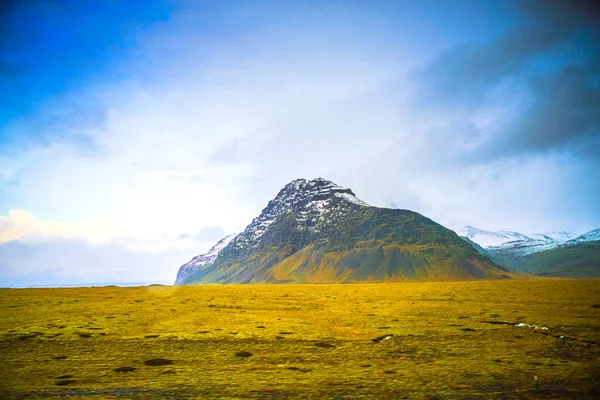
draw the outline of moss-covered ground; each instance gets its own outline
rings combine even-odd
[[[566,399],[600,398],[600,280],[543,280],[337,285],[279,285],[168,287],[155,286],[128,288],[106,287],[67,289],[0,289],[0,399],[57,398],[104,398],[295,399],[395,399],[559,398]]]

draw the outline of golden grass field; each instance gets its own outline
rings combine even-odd
[[[600,398],[600,280],[542,280],[336,285],[270,285],[173,287],[159,286],[124,288],[108,287],[65,289],[0,289],[0,399],[164,398],[235,399],[377,399],[473,399],[484,398],[523,399],[554,398],[569,399]]]

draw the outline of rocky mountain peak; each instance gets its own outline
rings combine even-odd
[[[255,246],[258,240],[279,217],[288,214],[293,214],[299,229],[314,231],[343,214],[348,214],[359,208],[371,206],[356,197],[352,190],[345,188],[323,178],[309,179],[297,179],[292,181],[279,191],[275,198],[269,202],[258,217],[254,218],[250,225],[231,243],[234,248],[245,248]]]
[[[309,201],[325,200],[339,194],[346,194],[355,198],[356,197],[352,190],[340,186],[330,181],[320,178],[310,180],[302,179],[297,179],[289,183],[278,193],[273,202],[284,204],[289,207],[300,205]],[[363,202],[359,201],[361,205],[368,206]]]

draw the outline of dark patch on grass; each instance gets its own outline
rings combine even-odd
[[[79,337],[84,338],[89,338],[93,335],[89,333],[79,333]]]
[[[515,325],[515,324],[510,322],[504,321],[482,321],[480,322],[496,325]]]
[[[473,332],[477,330],[470,328],[469,328],[463,328],[460,330],[467,332]]]
[[[397,371],[389,370],[384,370],[383,373],[386,374],[395,374],[396,372]]]
[[[172,365],[174,361],[170,360],[161,358],[153,358],[155,359],[150,359],[145,361],[144,364],[150,366],[155,366]]]
[[[253,355],[252,353],[246,351],[236,352],[235,355],[237,357],[249,357]]]
[[[197,332],[197,334],[206,334],[211,332],[209,331],[201,331]]]
[[[176,374],[176,371],[174,370],[169,370],[162,372],[162,374]]]
[[[23,340],[32,339],[36,337],[38,335],[32,334],[31,335],[27,335],[19,336],[18,338],[19,340]]]
[[[65,379],[72,378],[75,376],[71,375],[63,375],[56,378],[57,379]]]
[[[369,368],[372,366],[369,364],[363,364],[359,365],[361,368]]]
[[[290,335],[294,334],[294,332],[284,331],[278,333],[281,335]]]
[[[335,348],[335,346],[331,344],[323,342],[317,342],[313,344],[317,347],[326,348]]]
[[[277,340],[281,340],[286,339],[282,336],[275,336],[276,341]]]
[[[53,360],[62,360],[67,359],[67,356],[63,355],[54,357],[53,356]]]
[[[286,369],[290,370],[297,371],[304,373],[310,372],[313,370],[309,369],[304,369],[297,367],[293,367],[294,366],[290,367],[286,367]]]
[[[259,329],[263,329],[266,327],[264,326],[260,325],[262,326],[260,326],[255,327]]]
[[[239,333],[237,332],[228,332],[233,335],[237,335]]]
[[[145,335],[144,338],[150,339],[154,339],[159,337],[161,335]]]
[[[590,307],[593,308],[600,308],[600,304],[594,304]]]
[[[77,382],[75,381],[77,380],[66,379],[64,380],[60,380],[55,383],[58,386],[64,386],[72,384]]]
[[[113,371],[118,373],[127,372],[131,372],[136,370],[136,368],[128,366],[122,366],[124,367],[120,367],[113,369]]]
[[[381,326],[383,327],[379,327],[377,328],[383,330],[387,329],[391,329],[391,327],[389,326]]]

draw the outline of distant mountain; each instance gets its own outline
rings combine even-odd
[[[600,240],[590,241],[575,241],[571,240],[558,247],[529,255],[523,259],[519,271],[545,276],[580,278],[596,278],[600,277]]]
[[[298,179],[287,184],[266,207],[246,228],[219,251],[215,257],[207,262],[208,256],[198,256],[180,268],[176,284],[213,283],[333,283],[426,280],[499,279],[508,278],[506,271],[481,254],[452,231],[413,211],[373,207],[357,198],[353,192],[319,177],[313,180]]]
[[[514,271],[550,276],[577,277],[600,277],[600,257],[598,253],[600,245],[600,229],[594,230],[579,236],[567,231],[543,233],[536,233],[527,235],[520,233],[503,231],[499,232],[487,231],[468,226],[460,232],[464,239],[470,241],[480,253],[487,256],[498,264]]]
[[[568,243],[582,243],[589,242],[600,241],[600,229],[596,229],[586,233],[578,237],[567,242]]]
[[[508,231],[488,231],[480,229],[467,225],[463,230],[459,231],[460,235],[467,238],[483,247],[498,246],[503,244],[521,240],[531,240],[531,238],[520,233]]]

